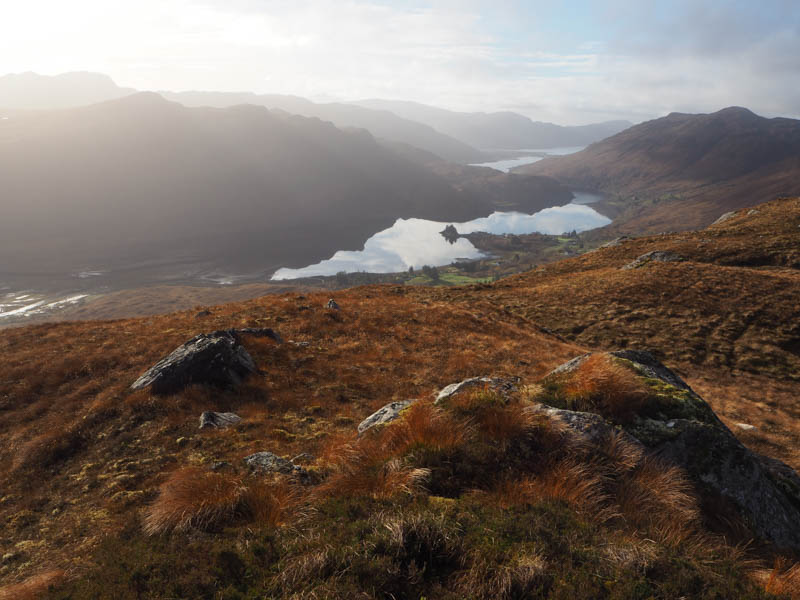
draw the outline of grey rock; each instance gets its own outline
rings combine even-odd
[[[363,420],[358,426],[358,433],[361,434],[367,430],[375,426],[385,424],[397,419],[402,411],[412,405],[417,400],[405,400],[392,402],[384,406]]]
[[[200,417],[200,429],[211,428],[226,428],[241,422],[241,417],[232,412],[218,413],[220,412],[204,411]]]
[[[679,255],[668,251],[654,250],[641,255],[621,268],[624,270],[639,268],[651,262],[680,262],[686,260]]]
[[[686,471],[701,496],[723,499],[737,511],[754,535],[779,547],[796,551],[800,548],[800,476],[785,464],[759,455],[744,446],[721,421],[708,404],[677,375],[646,351],[624,350],[608,354],[627,361],[641,376],[658,380],[664,384],[633,419],[618,423],[611,422],[603,424],[601,415],[594,416],[551,408],[541,408],[590,440],[604,434],[606,427],[620,427],[644,446],[648,452]],[[550,374],[567,374],[590,355],[582,355],[555,370]]]
[[[578,368],[592,353],[585,353],[587,354],[580,355],[561,365],[552,370],[546,377],[548,378],[552,376],[567,374],[572,372]]]
[[[723,497],[733,504],[753,532],[759,537],[780,547],[800,551],[800,477],[789,467],[762,457],[745,447],[727,430],[713,424],[684,419],[675,419],[672,435],[651,446],[651,450],[658,456],[685,469],[700,490]]]
[[[519,378],[500,378],[484,376],[466,379],[460,382],[451,384],[442,389],[438,394],[434,404],[438,404],[444,400],[460,393],[466,390],[485,386],[501,395],[506,396],[517,389]]]
[[[584,441],[596,445],[608,439],[614,434],[622,435],[625,440],[638,447],[644,448],[642,444],[635,438],[607,421],[599,415],[593,413],[565,410],[542,405],[534,406],[534,411],[548,416],[565,424],[570,430]]]
[[[206,310],[202,310],[197,313],[196,312],[195,318],[203,318],[211,315],[212,314],[210,310],[204,309]]]
[[[333,298],[332,298],[327,302],[326,307],[327,309],[336,310],[340,310],[340,306],[337,304]]]
[[[261,451],[248,456],[243,459],[246,465],[253,471],[264,473],[270,472],[289,473],[301,469],[292,464],[292,462],[267,451]]]
[[[716,225],[724,222],[736,216],[737,212],[735,211],[731,211],[723,214],[716,220],[712,223],[712,225]]]
[[[138,390],[149,386],[154,394],[166,394],[178,392],[189,384],[205,384],[223,388],[230,388],[240,384],[249,375],[257,371],[255,364],[251,356],[241,344],[238,336],[233,330],[223,330],[205,334],[201,334],[188,341],[151,367],[131,385],[131,389]]]
[[[211,465],[210,469],[215,472],[221,471],[229,469],[233,469],[233,465],[226,461],[216,461]]]

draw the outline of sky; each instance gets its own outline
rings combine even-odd
[[[108,74],[120,85],[143,89],[246,91],[300,95],[319,101],[342,101],[375,98],[411,100],[461,111],[513,110],[538,120],[574,125],[612,119],[646,120],[672,112],[708,112],[732,105],[745,106],[762,115],[800,117],[800,0],[573,0],[418,0],[405,2],[377,0],[0,0],[0,74],[31,71],[51,75],[72,71],[94,71]]]

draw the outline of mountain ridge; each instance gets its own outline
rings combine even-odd
[[[637,125],[572,155],[550,158],[513,170],[518,173],[547,175],[578,188],[596,190],[618,198],[620,207],[630,212],[614,226],[622,233],[639,233],[698,228],[709,224],[724,213],[757,201],[800,193],[800,121],[784,118],[765,119],[742,107],[730,107],[714,113],[694,115],[676,113]]]

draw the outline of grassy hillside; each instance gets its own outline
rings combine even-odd
[[[731,107],[714,113],[693,115],[674,113],[662,118],[639,124],[572,155],[547,159],[519,168],[514,172],[551,176],[575,188],[597,190],[609,195],[623,212],[611,228],[622,233],[635,234],[694,229],[708,225],[725,212],[799,192],[800,156],[800,121],[784,118],[769,119],[758,116],[744,108]]]
[[[663,394],[626,365],[600,355],[558,389],[545,377],[551,369],[593,348],[647,347],[687,380],[745,445],[799,469],[797,384],[800,199],[786,199],[760,206],[704,231],[637,239],[492,284],[439,288],[385,285],[335,292],[341,310],[325,308],[328,297],[319,293],[273,295],[243,302],[138,319],[36,325],[0,331],[0,437],[0,557],[0,598],[538,598],[765,598],[797,590],[796,555],[751,539],[745,522],[715,520],[704,498],[680,469],[650,457],[624,436],[610,435],[589,446],[535,407],[557,396],[585,409],[624,420]],[[248,337],[243,343],[261,371],[232,391],[194,385],[167,397],[128,388],[151,365],[197,333],[237,327],[272,327],[285,341]],[[262,475],[247,471],[241,458],[261,450],[294,460],[303,473]],[[480,374],[515,380],[507,390],[481,386],[436,405],[432,399],[443,386]],[[357,436],[358,422],[390,401],[419,399],[394,422]],[[204,410],[233,411],[243,420],[224,430],[198,430],[198,418]],[[620,268],[652,249],[678,253],[682,262],[646,262],[638,268]]]

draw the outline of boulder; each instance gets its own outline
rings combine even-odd
[[[800,552],[800,476],[785,464],[759,455],[743,445],[720,420],[708,404],[678,376],[647,352],[625,350],[609,354],[637,373],[651,393],[637,415],[622,422],[600,415],[608,427],[620,427],[645,447],[649,453],[685,470],[701,497],[722,499],[735,510],[754,535],[781,548]],[[561,410],[557,407],[548,411],[572,428],[583,432],[590,438],[603,432],[604,425],[583,413]],[[552,371],[546,380],[555,385],[568,381],[569,375],[590,355],[583,355]]]
[[[244,463],[253,471],[261,473],[275,472],[284,473],[290,473],[294,471],[299,471],[300,467],[295,466],[291,461],[267,451],[262,451],[250,455],[244,458]]]
[[[396,419],[400,416],[401,412],[413,404],[417,400],[404,400],[392,402],[384,406],[363,420],[358,426],[358,433],[361,434],[372,427],[388,423]]]
[[[149,386],[154,394],[167,394],[177,392],[191,384],[206,384],[224,388],[229,388],[238,385],[249,375],[257,371],[254,360],[240,342],[238,335],[230,330],[223,330],[197,336],[188,341],[151,367],[131,385],[131,389],[138,390]]]
[[[686,259],[675,253],[667,251],[655,250],[641,255],[621,268],[625,270],[639,268],[651,262],[679,262]]]
[[[330,298],[326,305],[326,308],[332,310],[340,310],[340,308],[333,298]]]
[[[200,417],[200,429],[211,428],[226,428],[241,422],[241,417],[232,412],[218,413],[220,412],[204,411]]]
[[[434,404],[438,404],[447,399],[464,391],[480,387],[487,387],[491,390],[505,396],[516,390],[520,378],[501,378],[484,376],[466,379],[460,382],[451,384],[442,389],[438,394]]]
[[[723,214],[716,220],[710,225],[715,225],[720,224],[736,216],[737,212],[735,211],[731,211]]]

